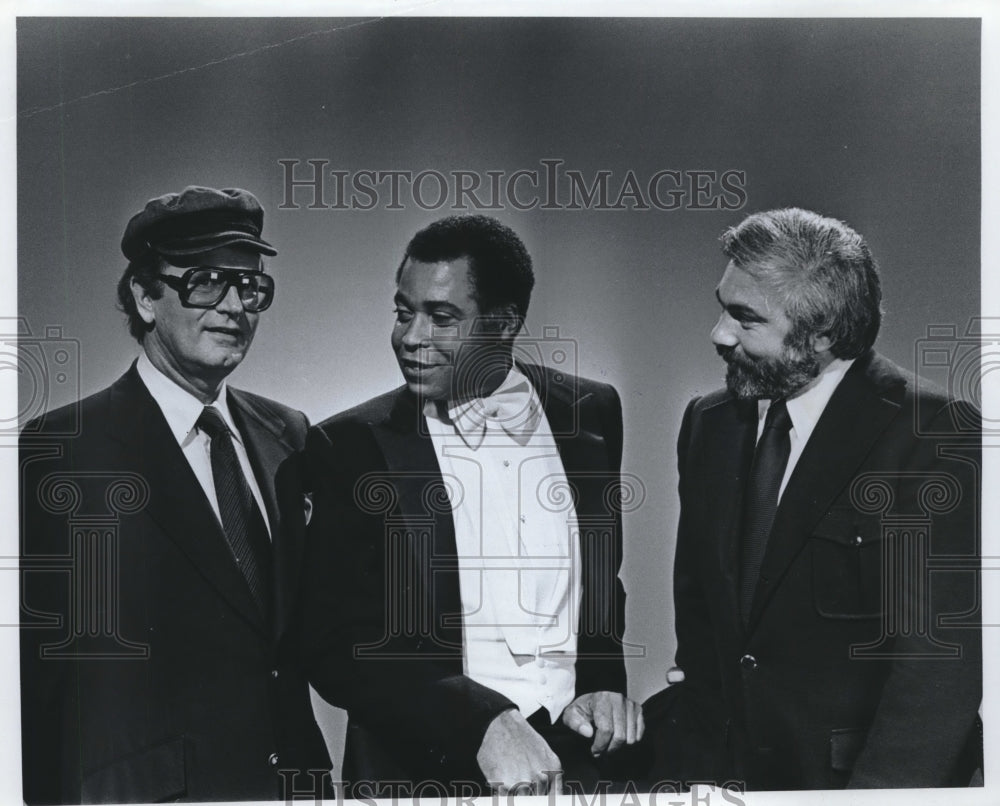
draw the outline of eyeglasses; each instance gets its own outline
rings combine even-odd
[[[224,299],[230,287],[235,287],[244,311],[258,313],[267,309],[273,301],[275,285],[273,277],[258,271],[212,267],[194,267],[187,270],[180,277],[161,273],[158,277],[178,293],[182,306],[198,308],[213,308]]]

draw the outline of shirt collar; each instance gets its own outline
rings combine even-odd
[[[786,407],[797,439],[804,443],[810,436],[834,392],[856,359],[847,360],[834,358],[807,387],[786,400]],[[758,402],[758,417],[762,421],[772,401],[764,399]]]
[[[424,406],[424,415],[453,426],[466,445],[474,450],[481,445],[488,430],[502,431],[521,445],[527,444],[537,427],[541,416],[541,404],[537,394],[527,377],[513,365],[502,382],[490,395],[456,403],[445,403],[427,400]],[[497,412],[497,401],[503,401],[504,408]]]
[[[181,387],[152,364],[144,351],[136,361],[136,368],[140,378],[160,408],[173,434],[182,447],[189,440],[205,405],[189,392]],[[233,438],[242,442],[240,434],[236,427],[227,403],[227,386],[224,380],[216,398],[208,404],[216,408],[222,416]]]

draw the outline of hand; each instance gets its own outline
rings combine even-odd
[[[641,740],[644,730],[644,724],[641,705],[616,692],[600,691],[582,695],[575,700],[563,711],[562,720],[565,725],[586,738],[594,738],[590,752],[595,756],[616,750],[624,744],[633,744]]]
[[[499,714],[488,726],[476,758],[480,768],[487,782],[498,788],[499,794],[547,794],[550,788],[558,794],[561,789],[561,762],[542,737],[528,723],[518,709],[510,709]]]

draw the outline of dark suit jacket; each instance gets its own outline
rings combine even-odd
[[[297,645],[290,628],[304,537],[303,495],[281,469],[286,458],[303,445],[308,424],[303,414],[263,398],[230,388],[229,403],[258,480],[272,528],[275,608],[273,623],[265,622],[231,553],[219,522],[165,420],[133,366],[116,384],[72,406],[47,414],[41,430],[29,424],[21,437],[22,587],[21,675],[24,792],[27,802],[77,802],[272,799],[284,797],[281,769],[330,768],[329,757],[312,713],[307,683],[290,649]]]
[[[979,413],[951,400],[871,351],[857,360],[833,394],[793,472],[776,514],[747,628],[739,617],[739,539],[741,498],[756,439],[756,402],[740,403],[723,390],[692,401],[685,414],[679,442],[681,512],[674,578],[678,663],[687,675],[679,693],[689,714],[718,715],[716,738],[729,757],[716,766],[715,777],[744,779],[752,789],[807,789],[851,786],[910,787],[967,783],[972,770],[959,770],[959,755],[974,728],[982,683],[977,581],[979,504]]]
[[[403,387],[329,419],[311,430],[306,453],[315,487],[315,507],[308,538],[305,626],[311,682],[325,699],[349,710],[351,725],[345,759],[345,779],[360,769],[381,780],[400,774],[412,781],[482,780],[474,758],[490,720],[513,705],[506,697],[462,675],[462,628],[454,527],[433,446],[414,396]],[[622,448],[621,400],[610,386],[524,365],[540,397],[558,446],[580,519],[583,598],[576,668],[577,695],[601,689],[625,693],[626,681],[621,640],[624,626],[624,592],[618,577],[622,547],[620,508],[616,506]],[[363,752],[356,743],[373,739],[386,754],[385,764],[352,763]]]

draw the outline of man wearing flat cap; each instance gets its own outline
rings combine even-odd
[[[228,386],[226,379],[248,353],[260,316],[273,301],[274,281],[264,270],[263,258],[277,253],[261,236],[263,212],[255,196],[243,190],[192,187],[151,200],[127,225],[121,248],[129,263],[118,285],[118,299],[142,351],[138,359],[113,386],[26,426],[22,432],[21,680],[24,799],[29,803],[282,799],[313,787],[314,778],[296,772],[329,770],[329,757],[312,712],[307,684],[290,649],[297,644],[291,619],[305,522],[304,503],[288,458],[303,445],[308,422],[301,412]]]

